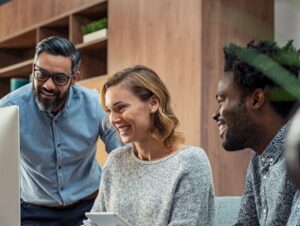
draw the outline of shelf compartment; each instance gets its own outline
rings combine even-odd
[[[30,59],[13,65],[2,68],[0,68],[0,75],[1,81],[2,83],[2,78],[21,77],[29,77],[32,71],[32,67],[33,59]]]
[[[100,74],[106,74],[107,72],[107,41],[106,39],[104,40],[97,40],[90,42],[86,43],[82,43],[76,46],[80,52],[81,56],[82,63],[80,69],[81,73],[80,75],[80,79],[85,79],[89,78],[94,77]]]
[[[70,38],[73,43],[78,44],[83,42],[83,36],[81,32],[81,26],[85,25],[93,21],[101,19],[105,17],[108,18],[108,5],[107,1],[103,1],[103,2],[97,4],[89,7],[71,15],[70,20],[71,27],[70,32]]]
[[[37,37],[38,35],[38,41],[40,41],[44,39],[45,38],[52,36],[62,36],[66,38],[69,38],[69,29],[70,31],[69,24],[69,18],[68,16],[52,21],[54,22],[51,22],[39,27],[38,30]]]
[[[8,93],[10,92],[10,78],[1,78],[0,83],[0,99]]]
[[[32,30],[26,31],[16,35],[0,40],[0,69],[14,64],[17,64],[30,59],[32,58],[34,54],[34,50],[36,42],[36,29]]]
[[[8,37],[7,37],[4,39],[0,40],[0,49],[27,49],[35,46],[36,40],[36,29],[32,29],[32,30],[27,31]]]

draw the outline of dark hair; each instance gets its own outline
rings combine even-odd
[[[138,65],[133,67],[127,68],[114,74],[104,85],[102,90],[101,101],[103,108],[106,109],[105,96],[106,93],[109,88],[116,85],[121,84],[129,90],[142,101],[146,101],[153,96],[157,97],[159,101],[159,108],[155,115],[153,128],[153,132],[160,138],[166,147],[170,147],[175,141],[183,142],[184,139],[180,132],[175,131],[179,125],[179,122],[172,109],[171,104],[170,96],[169,92],[164,84],[157,74],[151,69],[140,65]]]
[[[259,88],[270,91],[280,88],[280,84],[278,84],[267,76],[266,75],[263,70],[259,70],[254,63],[250,64],[247,60],[248,56],[240,57],[233,48],[238,46],[234,44],[230,44],[229,46],[224,48],[225,61],[224,72],[232,72],[234,82],[239,88],[242,94],[242,99],[251,94],[255,89]],[[275,42],[266,40],[268,41],[262,41],[255,45],[254,41],[249,42],[245,48],[237,47],[246,50],[254,50],[257,54],[263,54],[271,59],[271,62],[277,63],[289,72],[288,74],[297,78],[300,70],[299,52],[293,47],[292,42],[294,41],[289,41],[284,47],[280,48]],[[285,119],[297,102],[296,98],[287,100],[275,100],[269,98],[270,104],[274,111]],[[277,76],[285,76],[286,72],[284,75],[280,74],[274,74]],[[267,64],[265,68],[269,68]]]
[[[44,52],[48,53],[52,55],[59,56],[70,57],[72,65],[72,66],[71,70],[73,75],[79,68],[80,62],[81,61],[79,52],[71,42],[67,39],[63,37],[57,36],[51,36],[41,41],[36,45],[36,49],[34,58],[34,62],[36,62],[40,54]]]

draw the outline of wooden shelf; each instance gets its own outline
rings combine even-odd
[[[19,63],[9,66],[2,68],[0,68],[0,78],[20,77],[27,77],[31,74],[32,68],[33,59],[32,59]]]
[[[88,19],[90,21],[96,20],[103,17],[107,17],[108,13],[108,9],[107,11],[108,5],[107,0],[103,0],[96,4],[96,5],[94,4],[89,6],[85,6],[82,8],[73,12],[72,14],[76,16],[77,16]]]
[[[109,76],[107,75],[99,75],[101,76],[96,76],[92,78],[87,79],[78,81],[77,84],[79,84],[87,88],[93,89],[97,89],[99,93],[101,90],[103,85],[106,81]]]
[[[10,49],[29,48],[34,47],[36,43],[36,29],[30,29],[12,36],[6,37],[0,40],[0,48],[6,49],[10,48]]]
[[[70,22],[71,26],[70,29],[71,31],[70,38],[75,44],[79,44],[83,42],[83,38],[81,32],[81,27],[93,21],[101,19],[105,17],[107,18],[108,16],[108,6],[107,1],[103,1],[98,4],[93,6],[85,7],[78,11],[73,13],[70,17]]]
[[[105,48],[107,45],[107,37],[103,37],[105,38],[101,38],[90,42],[77,44],[76,47],[79,50],[87,50],[96,49],[94,48],[98,49]]]
[[[62,36],[68,38],[69,36],[69,17],[65,17],[67,16],[60,18],[39,27],[38,32],[37,38],[38,40],[39,41],[47,37],[56,35],[58,36]]]
[[[107,0],[99,0],[92,3],[83,5],[83,6],[62,14],[17,33],[0,39],[0,83],[1,87],[0,98],[9,92],[9,79],[15,77],[29,77],[31,73],[36,44],[45,38],[55,35],[62,36],[70,39],[75,45],[80,52],[82,61],[80,68],[81,73],[80,76],[81,82],[91,87],[94,82],[96,85],[106,76],[98,76],[107,73],[107,50],[108,38],[107,36],[87,43],[83,43],[83,36],[81,33],[81,26],[104,17],[107,17],[108,13],[108,4]],[[87,81],[82,80],[87,79]]]

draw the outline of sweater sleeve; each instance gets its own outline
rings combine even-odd
[[[211,167],[205,152],[201,150],[198,155],[191,156],[185,165],[184,172],[178,183],[173,201],[170,219],[168,226],[175,226],[183,225],[196,226],[203,225],[208,226],[213,225],[215,208],[214,205],[214,194],[212,178]]]
[[[90,212],[106,212],[104,200],[104,186],[105,186],[104,177],[102,176],[101,180],[100,185],[103,184],[103,186],[100,186],[99,188],[99,192],[96,199]],[[81,226],[98,226],[94,223],[89,219],[83,221],[83,225]],[[103,173],[104,175],[104,172]]]

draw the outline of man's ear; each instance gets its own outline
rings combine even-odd
[[[31,73],[33,78],[34,78],[34,74],[35,66],[37,64],[33,63],[32,66],[32,73]]]
[[[77,70],[72,77],[72,84],[76,84],[74,83],[79,80],[80,74],[80,70]]]
[[[253,110],[259,109],[260,108],[265,104],[266,100],[266,94],[263,89],[258,88],[260,89],[255,89],[251,96],[252,100],[251,106]]]

